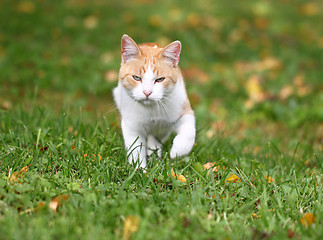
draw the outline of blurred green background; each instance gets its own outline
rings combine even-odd
[[[190,98],[197,117],[199,128],[208,130],[207,135],[211,138],[217,130],[231,129],[234,136],[245,135],[249,128],[255,128],[265,135],[275,134],[282,137],[288,132],[295,135],[299,133],[310,134],[309,141],[321,149],[322,139],[323,100],[322,73],[323,44],[322,29],[322,1],[297,1],[285,0],[263,1],[199,1],[111,0],[21,1],[1,0],[0,6],[0,105],[6,112],[20,105],[25,109],[35,105],[44,106],[59,111],[65,108],[80,108],[98,114],[114,115],[116,111],[111,96],[111,91],[117,83],[118,71],[120,64],[120,38],[126,32],[138,42],[157,42],[163,45],[178,39],[183,45],[180,64],[185,77]]]

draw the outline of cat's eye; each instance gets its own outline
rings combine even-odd
[[[141,78],[141,77],[134,75],[132,76],[134,80],[139,81],[143,80]]]
[[[165,79],[165,77],[162,77],[155,79],[156,80],[154,81],[159,83],[164,81]]]

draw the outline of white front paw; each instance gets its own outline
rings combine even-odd
[[[171,147],[170,156],[172,158],[180,157],[188,154],[191,150],[194,144],[195,138],[177,135],[174,139],[172,149]]]

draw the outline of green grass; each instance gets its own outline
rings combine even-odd
[[[162,1],[15,1],[5,0],[0,3],[0,239],[128,239],[124,232],[125,224],[132,216],[140,221],[137,229],[130,233],[130,239],[288,239],[321,239],[323,235],[322,221],[323,215],[323,173],[322,48],[322,4],[318,1],[246,1],[242,4],[220,1]],[[118,70],[120,63],[120,38],[126,32],[138,42],[157,41],[163,44],[179,38],[183,45],[180,65],[184,74],[188,91],[197,119],[197,141],[190,155],[182,159],[170,160],[168,154],[172,140],[165,143],[163,159],[151,159],[146,175],[127,164],[119,122],[120,118],[112,101],[111,92],[116,83],[114,75]],[[317,221],[308,227],[302,225],[301,220],[306,212],[313,213]],[[215,162],[219,170],[213,174],[201,168],[206,162]],[[55,197],[64,195],[67,199],[61,200],[56,212],[49,207]],[[172,177],[171,169],[186,177],[187,184]],[[241,179],[235,183],[226,180],[234,173]],[[13,176],[26,166],[30,167],[15,180]],[[290,89],[286,98],[283,89]],[[269,175],[274,181],[268,182]]]

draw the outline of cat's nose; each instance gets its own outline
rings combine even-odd
[[[152,93],[152,91],[148,91],[144,90],[143,92],[145,95],[147,99],[148,99],[148,98]]]

